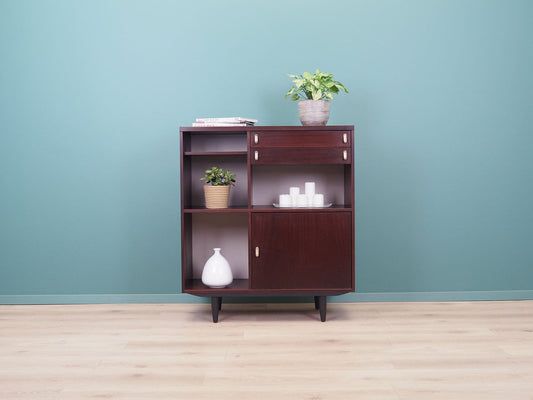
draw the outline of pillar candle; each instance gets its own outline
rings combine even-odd
[[[290,187],[289,191],[291,199],[291,205],[294,207],[296,207],[298,203],[298,197],[300,192],[300,188],[298,187]]]
[[[313,204],[312,202],[313,207],[323,207],[324,205],[324,195],[322,194],[315,194],[313,197]]]
[[[299,194],[298,197],[298,201],[297,206],[300,207],[308,207],[308,196],[305,194]]]
[[[279,206],[282,207],[291,207],[292,203],[290,194],[280,194],[279,197]]]
[[[313,196],[315,193],[315,182],[305,182],[305,194],[309,196]]]

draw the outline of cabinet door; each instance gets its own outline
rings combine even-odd
[[[351,212],[297,212],[293,213],[252,213],[251,289],[329,289],[352,288],[352,235]]]

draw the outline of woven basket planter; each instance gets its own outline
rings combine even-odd
[[[211,209],[224,208],[228,208],[229,196],[231,186],[218,186],[204,185],[204,191],[206,204],[206,208]]]

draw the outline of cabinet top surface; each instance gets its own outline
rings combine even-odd
[[[222,126],[216,127],[180,127],[180,132],[236,132],[259,131],[339,131],[354,130],[354,125],[341,125],[319,126],[267,126],[255,125],[257,126],[252,126],[234,127],[236,126],[226,127]]]

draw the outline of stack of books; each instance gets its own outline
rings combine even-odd
[[[256,124],[258,120],[248,118],[236,117],[223,117],[219,118],[197,118],[195,122],[191,125],[194,127],[219,127],[248,126],[252,126]]]

